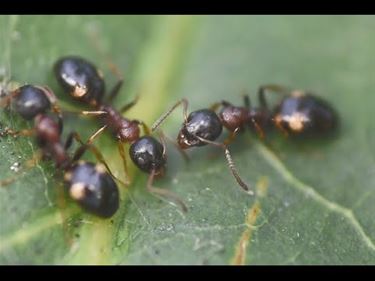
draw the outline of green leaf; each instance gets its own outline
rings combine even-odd
[[[248,196],[237,186],[228,169],[222,151],[207,146],[189,151],[192,161],[185,163],[173,146],[168,144],[168,171],[164,178],[156,181],[156,185],[176,192],[188,203],[189,211],[185,216],[175,207],[149,194],[145,189],[147,175],[132,167],[133,182],[128,189],[121,187],[121,207],[113,219],[103,220],[86,213],[66,198],[66,208],[60,206],[59,185],[61,178],[56,177],[53,163],[45,160],[33,168],[19,173],[15,182],[0,189],[0,263],[5,264],[375,264],[375,152],[375,124],[372,119],[375,101],[373,75],[375,68],[373,52],[375,47],[374,18],[362,16],[67,16],[1,16],[0,21],[0,72],[4,78],[9,71],[13,82],[49,85],[59,97],[64,107],[81,108],[63,94],[54,79],[51,68],[55,60],[66,54],[82,55],[95,63],[104,72],[108,86],[114,85],[116,79],[108,69],[104,52],[124,74],[126,82],[115,105],[119,107],[140,94],[139,103],[126,116],[143,120],[150,125],[182,96],[188,98],[190,110],[203,108],[223,99],[240,105],[242,89],[249,91],[255,105],[256,99],[255,91],[259,85],[272,82],[296,88],[312,90],[332,103],[340,114],[342,127],[338,138],[327,140],[294,142],[277,133],[269,135],[266,142],[260,142],[254,134],[244,133],[231,145],[234,160],[242,177],[256,189],[256,196]],[[10,168],[15,162],[25,163],[38,148],[32,138],[2,137],[0,141],[0,179],[16,175]],[[124,176],[116,144],[108,135],[98,138],[97,144],[117,176]],[[99,127],[92,118],[66,117],[65,132],[76,129],[86,138]],[[0,125],[16,129],[32,127],[13,113],[1,110]],[[162,127],[168,135],[175,137],[182,122],[182,114],[179,108]],[[90,34],[97,34],[96,40],[91,40]],[[95,159],[88,153],[86,159]]]

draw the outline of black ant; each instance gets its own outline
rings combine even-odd
[[[106,168],[109,169],[103,160],[100,154],[94,146],[85,146],[76,132],[69,133],[65,143],[61,142],[61,136],[63,128],[63,124],[61,111],[56,102],[56,98],[52,91],[46,87],[42,87],[29,85],[24,85],[11,92],[1,100],[1,104],[7,107],[12,105],[15,111],[23,118],[29,121],[34,120],[34,128],[17,131],[7,128],[2,132],[2,136],[6,135],[17,136],[31,136],[35,135],[40,152],[34,155],[33,159],[27,163],[27,167],[32,168],[41,158],[51,158],[55,163],[57,170],[64,172],[64,182],[69,192],[71,198],[79,204],[84,209],[98,216],[106,218],[112,216],[117,210],[119,206],[119,194],[117,185],[114,180],[111,172],[107,173]],[[105,166],[79,160],[89,147]],[[67,150],[72,145],[73,138],[82,144],[75,152],[72,158],[67,154]],[[16,178],[14,177],[0,182],[0,187],[12,183]],[[54,113],[57,113],[58,121],[47,113],[51,108]]]
[[[129,155],[132,160],[139,169],[149,174],[149,178],[147,184],[147,188],[150,192],[170,199],[178,204],[185,213],[187,211],[187,207],[179,197],[170,191],[154,187],[153,183],[155,176],[162,176],[164,172],[166,161],[166,153],[164,141],[160,142],[150,135],[150,131],[146,124],[138,120],[129,120],[121,115],[136,104],[137,99],[125,105],[118,111],[110,104],[117,95],[124,81],[117,72],[118,81],[110,92],[105,102],[103,100],[105,93],[105,84],[102,73],[90,62],[80,57],[74,56],[68,56],[59,59],[54,65],[54,73],[59,83],[62,87],[70,96],[76,100],[89,105],[98,111],[107,113],[99,117],[103,126],[89,138],[88,143],[92,143],[94,139],[106,129],[109,129],[118,142],[118,150],[123,162],[124,170],[126,177],[129,178],[127,168],[125,152],[123,145],[125,143],[130,143]],[[140,127],[141,125],[146,136],[140,138]]]
[[[338,119],[337,114],[333,108],[325,101],[309,93],[305,93],[301,91],[289,91],[285,88],[275,85],[264,85],[259,88],[258,95],[260,106],[256,107],[251,106],[249,95],[244,95],[244,106],[235,106],[226,101],[213,104],[210,109],[203,109],[192,112],[187,116],[187,111],[188,103],[186,99],[180,100],[160,118],[156,121],[152,127],[152,131],[158,128],[163,121],[180,105],[183,104],[183,111],[184,123],[177,137],[177,143],[181,150],[197,146],[202,146],[210,144],[224,149],[226,158],[230,169],[238,184],[246,191],[251,194],[254,194],[243,181],[238,174],[227,146],[234,140],[238,132],[243,131],[246,126],[257,133],[262,140],[265,136],[264,131],[270,129],[273,125],[279,129],[287,135],[291,134],[297,136],[308,136],[317,135],[321,136],[332,131],[337,127]],[[273,110],[269,109],[265,97],[265,90],[270,90],[283,93],[284,97],[279,104],[277,104]],[[214,141],[221,135],[223,125],[230,133],[229,137],[221,144]],[[217,114],[216,112],[221,106],[221,111]]]

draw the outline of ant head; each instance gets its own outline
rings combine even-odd
[[[105,84],[103,76],[95,66],[83,58],[75,56],[69,56],[59,59],[54,66],[54,73],[58,82],[63,88],[67,92],[75,99],[88,104],[95,105],[100,104],[105,92]]]
[[[119,194],[117,185],[112,178],[107,172],[104,166],[100,164],[95,165],[95,164],[88,162],[80,161],[74,165],[65,173],[64,180],[69,191],[71,198],[79,203],[82,208],[98,216],[106,218],[111,217],[117,210],[119,206]]]
[[[187,119],[187,123],[183,125],[183,127],[178,134],[177,141],[179,145],[182,149],[185,149],[196,146],[203,146],[207,144],[196,137],[197,136],[204,139],[213,141],[219,137],[222,131],[222,124],[219,118],[214,111],[207,109],[202,109],[190,113]]]
[[[150,136],[143,136],[136,141],[130,146],[129,153],[132,160],[136,166],[144,172],[149,173],[153,170],[159,173],[163,171],[166,163],[166,159],[164,146],[158,141],[154,138]]]
[[[21,115],[24,119],[28,120],[32,120],[36,115],[41,114],[45,112],[50,109],[51,103],[48,97],[47,89],[40,87],[29,85],[25,85],[15,90],[14,94],[14,98],[12,99],[12,103],[14,107],[16,112]]]

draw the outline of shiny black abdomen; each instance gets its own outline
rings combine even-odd
[[[65,91],[72,95],[74,99],[75,98],[84,102],[94,104],[100,104],[102,100],[105,93],[105,83],[99,72],[95,66],[88,61],[80,57],[74,56],[68,56],[60,59],[55,63],[54,68],[55,75],[58,81]],[[81,97],[74,96],[73,94],[77,86],[84,88],[88,91]]]
[[[66,183],[69,190],[73,187],[74,184],[80,184],[84,186],[84,194],[80,199],[74,198],[84,209],[92,213],[105,218],[110,217],[116,212],[119,206],[119,194],[117,185],[109,174],[102,168],[97,168],[100,166],[87,162],[80,162],[67,171],[70,173],[69,179]]]
[[[295,96],[291,96],[284,98],[274,111],[274,117],[278,115],[284,120],[281,124],[289,133],[302,136],[318,136],[327,134],[333,132],[338,126],[338,115],[332,106],[324,100],[311,94],[304,94],[306,95]],[[296,116],[296,113],[304,119],[302,130],[293,130],[290,125],[290,121],[288,121],[287,117]]]

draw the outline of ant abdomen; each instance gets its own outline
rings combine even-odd
[[[330,104],[322,99],[311,94],[305,94],[299,91],[295,91],[289,96],[285,97],[275,109],[274,112],[274,121],[288,133],[295,136],[321,136],[333,132],[338,126],[338,116],[336,112]]]
[[[105,83],[102,75],[94,65],[88,61],[78,56],[68,56],[61,58],[55,63],[54,68],[55,75],[59,83],[64,89],[68,93],[74,98],[83,102],[95,105],[100,104],[105,92]]]
[[[119,195],[118,188],[115,182],[107,172],[104,166],[100,164],[95,165],[95,164],[88,162],[80,161],[71,167],[65,174],[64,180],[67,188],[72,199],[76,201],[85,210],[101,217],[107,218],[112,216],[116,212],[119,207]]]

